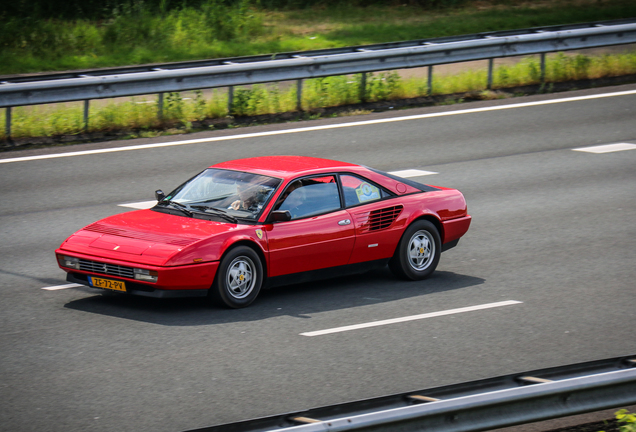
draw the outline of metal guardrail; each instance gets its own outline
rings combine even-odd
[[[418,67],[485,59],[623,44],[636,42],[636,21],[628,24],[605,25],[590,28],[544,32],[441,43],[428,43],[417,46],[371,50],[361,48],[358,52],[311,56],[298,55],[292,58],[243,63],[228,62],[222,65],[196,67],[170,70],[162,69],[144,72],[60,79],[19,83],[6,82],[0,85],[0,107],[7,107],[149,94],[292,80]]]
[[[226,60],[221,63],[184,63],[192,66],[143,69],[126,68],[69,77],[65,74],[38,77],[6,79],[0,82],[0,108],[6,108],[6,135],[10,137],[11,107],[84,100],[84,125],[88,125],[89,100],[159,93],[159,116],[162,109],[163,93],[220,87],[230,87],[229,105],[232,106],[232,90],[234,86],[291,80],[297,80],[297,107],[301,110],[302,79],[362,73],[363,77],[361,86],[365,85],[365,74],[371,72],[428,66],[428,86],[431,91],[433,65],[489,59],[488,88],[492,85],[493,59],[511,56],[541,54],[541,75],[543,80],[545,69],[545,54],[550,52],[636,43],[636,19],[625,20],[471,35],[474,38],[455,37],[319,51],[266,57],[262,56]],[[363,86],[360,95],[365,95]]]
[[[636,404],[636,355],[539,370],[389,396],[228,424],[193,430],[189,432],[316,432],[361,431],[367,432],[420,431],[466,432],[487,430],[612,408]]]
[[[327,55],[354,53],[364,50],[369,51],[398,48],[406,48],[429,44],[439,44],[453,42],[476,40],[495,37],[517,36],[527,34],[583,29],[634,23],[634,19],[619,19],[584,23],[546,26],[519,29],[496,31],[404,41],[390,42],[366,45],[313,50],[298,52],[289,52],[228,58],[222,58],[177,62],[116,67],[59,72],[0,76],[0,82],[14,83],[74,78],[85,76],[119,75],[128,73],[151,72],[157,69],[171,70],[223,65],[229,63],[238,63],[242,64],[268,61],[275,59],[290,59],[300,56],[311,57]]]

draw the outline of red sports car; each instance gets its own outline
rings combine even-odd
[[[156,191],[157,204],[153,208],[114,215],[89,225],[69,237],[56,252],[59,265],[67,274],[67,281],[107,290],[152,297],[212,296],[222,304],[232,308],[246,307],[253,302],[262,288],[364,271],[374,266],[388,265],[397,276],[409,280],[424,280],[436,269],[441,252],[455,246],[468,229],[471,221],[463,195],[455,189],[426,185],[363,166],[318,158],[294,156],[277,156],[242,159],[213,165],[184,183],[166,196],[162,191]]]

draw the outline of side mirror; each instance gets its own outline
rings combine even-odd
[[[291,219],[291,213],[287,210],[275,210],[277,211],[273,211],[270,215],[270,221],[278,222],[285,221],[290,221]]]
[[[161,190],[156,190],[155,193],[155,197],[158,202],[162,201],[166,197],[163,191]]]

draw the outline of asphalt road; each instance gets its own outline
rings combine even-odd
[[[636,90],[634,85],[575,92],[448,106],[128,142],[113,142],[0,154],[1,201],[0,214],[0,431],[137,431],[174,432],[267,415],[528,370],[636,353],[636,337],[636,149],[597,154],[572,149],[619,143],[636,144],[636,93],[520,106],[524,103]],[[426,183],[459,188],[467,198],[474,224],[456,249],[444,253],[435,276],[424,282],[399,282],[387,269],[353,277],[273,289],[263,293],[251,307],[239,311],[216,308],[199,299],[162,300],[103,296],[88,288],[41,289],[66,283],[52,252],[69,235],[88,223],[112,214],[131,210],[118,204],[151,200],[155,189],[169,190],[210,164],[234,158],[273,154],[300,154],[356,162],[389,171],[419,169],[438,173],[415,179]],[[505,306],[310,337],[303,333],[510,300],[521,302]],[[9,160],[15,158],[209,138],[215,141],[31,160]],[[316,126],[325,128],[289,133],[285,131]],[[342,128],[338,124],[368,121]]]

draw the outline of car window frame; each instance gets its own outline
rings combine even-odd
[[[345,209],[345,206],[343,192],[338,172],[328,172],[326,173],[321,173],[302,176],[293,179],[288,182],[276,199],[272,207],[266,220],[270,223],[284,223],[296,221],[324,215]],[[340,206],[337,208],[320,213],[305,216],[287,221],[273,221],[271,216],[273,211],[278,211],[280,206],[284,201],[280,200],[290,186],[297,181],[307,180],[313,178],[328,177],[330,176],[334,178],[339,200]]]
[[[380,185],[376,182],[371,180],[364,176],[356,173],[348,172],[343,172],[338,174],[338,180],[340,188],[341,199],[341,203],[344,209],[348,209],[358,207],[364,205],[380,202],[385,200],[392,199],[396,197],[396,195],[385,187]],[[347,206],[344,191],[344,187],[342,181],[340,177],[345,175],[355,177],[361,179],[383,191],[388,196],[382,197],[376,200],[359,203],[353,205]]]
[[[366,177],[357,173],[349,172],[329,172],[302,176],[291,179],[286,185],[276,199],[266,219],[267,223],[286,223],[323,215],[338,211],[357,207],[387,200],[394,199],[397,195],[385,187]],[[326,177],[329,176],[335,176],[340,202],[340,207],[323,213],[311,215],[287,221],[272,221],[272,212],[277,211],[282,201],[279,201],[291,185],[296,181],[320,177]],[[341,177],[346,175],[361,179],[378,188],[387,195],[377,200],[360,203],[349,206],[346,204],[343,185]],[[269,198],[274,199],[273,196]]]
[[[187,179],[170,192],[167,197],[171,198],[182,190],[186,185],[206,171],[212,169],[220,171],[224,171],[242,173],[258,176],[268,177],[280,181],[264,203],[260,211],[253,218],[249,218],[241,216],[231,215],[242,224],[253,225],[258,225],[264,213],[284,182],[284,178],[268,174],[263,174],[250,171],[224,168],[217,168],[212,166],[204,169]],[[223,217],[212,213],[208,213],[197,211],[193,211],[193,219],[214,220],[219,220],[227,222]],[[154,205],[151,210],[163,213],[174,214],[172,215],[183,216],[183,211],[176,209]]]

